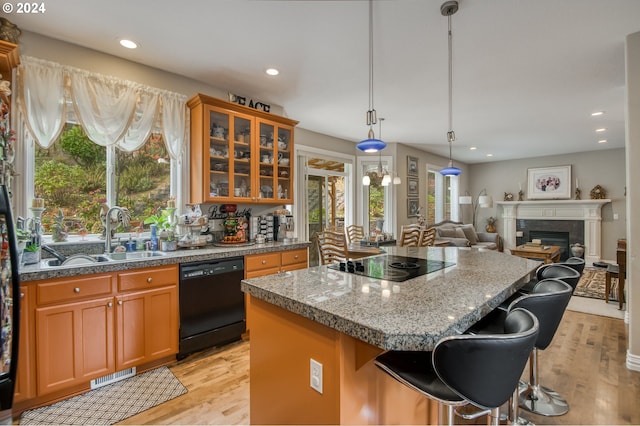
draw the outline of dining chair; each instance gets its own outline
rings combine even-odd
[[[435,242],[437,230],[435,227],[429,227],[431,228],[422,229],[419,237],[418,246],[422,247],[435,246]]]
[[[346,229],[346,233],[349,245],[350,244],[360,241],[364,239],[364,227],[360,225],[349,225]]]
[[[402,225],[401,229],[400,242],[399,246],[413,246],[413,247],[417,246],[420,238],[421,228],[418,224],[411,224],[409,225]]]
[[[346,251],[346,240],[344,231],[326,230],[317,233],[316,238],[320,261],[321,266],[345,260],[347,256]]]

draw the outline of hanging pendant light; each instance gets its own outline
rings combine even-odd
[[[441,14],[448,17],[448,89],[449,107],[448,111],[449,121],[449,129],[447,133],[447,141],[449,145],[449,162],[448,167],[443,168],[440,173],[445,176],[457,176],[462,173],[461,169],[453,166],[452,155],[452,144],[455,140],[455,132],[453,131],[452,118],[452,81],[453,77],[452,68],[452,21],[451,16],[458,11],[458,1],[447,1],[441,5]]]
[[[391,176],[391,173],[385,168],[383,168],[381,158],[381,152],[379,152],[379,159],[378,168],[376,172],[370,172],[365,174],[362,179],[362,184],[367,187],[373,183],[377,185],[386,186],[392,184],[397,185],[401,183],[400,177],[396,175],[393,179]],[[382,123],[385,119],[380,117],[379,132],[380,137],[382,133]]]
[[[374,107],[373,58],[374,49],[373,48],[373,1],[369,0],[369,109],[366,114],[366,122],[369,127],[368,138],[361,141],[355,146],[361,151],[368,152],[377,152],[382,150],[386,147],[386,143],[380,139],[375,138],[373,127],[377,122],[377,114]]]

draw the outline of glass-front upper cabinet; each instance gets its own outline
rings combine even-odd
[[[232,202],[243,203],[293,204],[292,184],[293,174],[293,131],[296,121],[202,95],[197,95],[188,101],[191,112],[190,178],[191,187],[190,202],[195,203],[211,202],[216,203]]]
[[[272,200],[277,203],[288,204],[292,203],[292,163],[293,157],[291,148],[292,138],[292,128],[269,121],[258,119],[259,137],[259,150],[260,154],[259,169],[259,191],[258,198],[265,200]]]

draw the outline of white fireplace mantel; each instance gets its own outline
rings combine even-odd
[[[521,219],[552,220],[580,220],[584,221],[585,255],[585,261],[590,264],[601,260],[601,209],[604,204],[611,202],[610,199],[591,199],[587,200],[546,200],[524,201],[509,201],[497,202],[496,204],[502,207],[502,229],[505,248],[510,249],[516,247],[516,220]]]

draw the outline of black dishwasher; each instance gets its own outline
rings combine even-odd
[[[240,339],[241,335],[246,330],[245,317],[244,294],[239,287],[244,276],[244,261],[242,257],[181,264],[180,271],[179,303],[180,307],[180,337],[178,359],[182,359],[192,353],[207,348]]]

